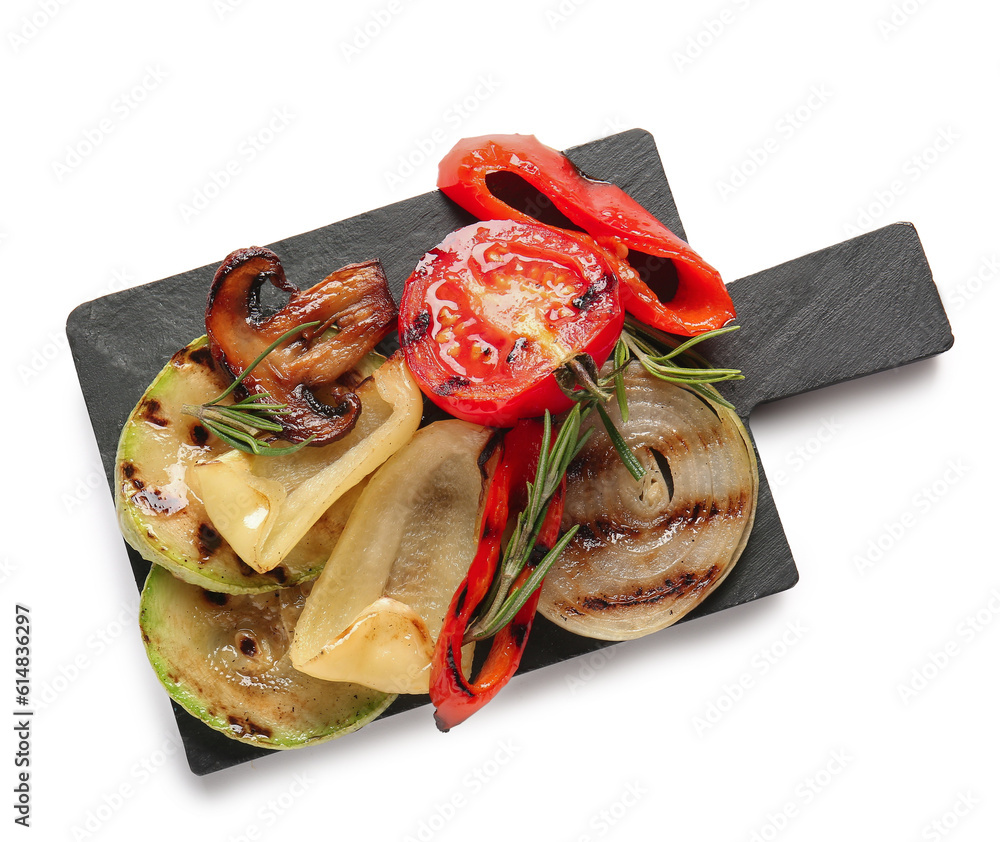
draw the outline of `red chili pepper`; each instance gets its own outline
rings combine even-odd
[[[491,176],[509,172],[542,193],[570,222],[590,235],[611,257],[619,269],[626,309],[641,321],[674,334],[693,335],[725,326],[735,318],[735,308],[718,272],[644,208],[616,185],[585,178],[565,156],[529,135],[494,135],[461,140],[440,162],[438,186],[447,196],[481,219],[511,219],[527,223],[538,219],[511,206],[492,190],[498,184]],[[641,256],[672,262],[677,271],[677,287],[669,301],[661,301],[636,269]]]
[[[501,555],[501,540],[512,508],[523,502],[527,483],[534,478],[542,437],[543,424],[536,419],[522,420],[507,433],[496,456],[498,460],[487,495],[485,514],[479,547],[465,579],[454,595],[436,644],[430,680],[430,695],[435,708],[435,720],[440,730],[446,731],[465,720],[492,699],[509,680],[518,668],[533,621],[541,589],[537,588],[510,623],[493,636],[487,658],[474,679],[464,675],[461,650],[469,624],[490,590]],[[529,577],[537,561],[558,541],[565,489],[565,477],[559,490],[552,498],[530,562],[513,584],[517,588]]]

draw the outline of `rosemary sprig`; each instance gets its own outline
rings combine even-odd
[[[578,402],[566,416],[551,447],[552,423],[550,412],[545,412],[543,438],[534,482],[528,482],[528,501],[526,507],[517,517],[514,530],[506,547],[499,569],[486,600],[488,607],[466,633],[466,642],[491,636],[509,623],[542,582],[549,569],[576,533],[578,525],[572,526],[534,566],[526,580],[516,588],[512,588],[535,554],[535,546],[553,496],[559,488],[568,467],[588,439],[591,430],[579,433],[585,410]]]
[[[663,380],[689,387],[703,397],[731,409],[735,408],[715,390],[703,388],[707,384],[744,379],[740,369],[710,367],[705,360],[691,349],[703,341],[739,330],[739,325],[732,325],[703,333],[680,342],[669,335],[649,326],[630,318],[626,324],[619,343],[626,346],[629,356],[635,358],[651,374]],[[694,362],[694,366],[678,364],[687,361]],[[616,357],[616,371],[619,365]]]
[[[703,333],[683,341],[674,340],[671,336],[629,318],[613,353],[613,369],[609,376],[601,378],[591,356],[581,353],[557,373],[557,381],[564,393],[578,403],[595,406],[612,443],[622,462],[636,481],[645,477],[646,469],[631,450],[604,406],[611,396],[615,397],[623,423],[628,423],[628,410],[623,371],[634,357],[648,372],[662,380],[686,386],[705,398],[719,403],[731,409],[732,405],[714,390],[705,388],[706,384],[744,378],[739,369],[712,368],[692,350],[699,342],[737,330],[739,326],[731,326]]]
[[[628,421],[628,408],[625,391],[624,370],[633,358],[657,378],[691,388],[708,399],[732,407],[716,390],[705,388],[706,384],[744,378],[738,369],[712,368],[692,350],[699,342],[739,329],[733,326],[707,332],[682,341],[630,319],[614,350],[612,371],[607,377],[601,378],[592,357],[580,354],[556,374],[561,390],[575,401],[550,449],[552,426],[550,413],[545,413],[543,439],[534,482],[528,484],[528,504],[518,517],[499,569],[484,603],[488,606],[466,633],[465,643],[494,635],[511,621],[543,581],[552,565],[577,532],[578,525],[572,526],[534,566],[523,582],[515,586],[537,553],[535,546],[553,495],[559,487],[569,465],[585,444],[593,429],[581,430],[581,422],[592,409],[597,410],[612,443],[629,472],[638,482],[646,472],[604,406],[614,396],[623,422]]]
[[[262,437],[281,433],[283,428],[276,417],[289,412],[287,404],[276,404],[263,402],[271,396],[269,392],[256,393],[230,405],[219,405],[221,401],[234,392],[251,372],[276,348],[285,341],[308,328],[318,326],[322,322],[314,321],[294,327],[287,331],[270,344],[224,391],[207,403],[200,405],[183,405],[182,413],[198,418],[201,423],[221,440],[232,447],[248,454],[269,456],[288,455],[305,447],[315,436],[311,436],[302,442],[286,446],[274,446],[269,438]]]
[[[613,376],[616,400],[623,423],[628,423],[628,406],[624,378],[624,370],[629,360],[630,353],[627,344],[620,338],[615,347],[613,359],[614,367],[614,372]]]

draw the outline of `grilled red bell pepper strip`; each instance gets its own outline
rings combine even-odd
[[[501,541],[511,510],[524,500],[527,482],[534,478],[543,429],[538,419],[522,420],[507,433],[494,458],[498,459],[488,491],[479,547],[466,577],[454,595],[436,644],[431,670],[430,693],[438,728],[444,732],[462,722],[490,701],[510,679],[518,668],[533,621],[541,589],[537,588],[508,624],[493,636],[487,659],[473,679],[463,673],[461,652],[470,623],[490,591],[501,556]],[[514,583],[513,588],[520,587],[530,575],[535,565],[558,540],[565,489],[565,476],[557,493],[552,497],[530,561]]]
[[[586,178],[565,156],[529,135],[494,135],[461,140],[440,162],[438,186],[447,196],[480,219],[509,219],[525,222],[538,221],[497,196],[490,187],[491,175],[511,172],[542,193],[569,222],[586,232],[618,262],[626,309],[639,320],[671,333],[691,336],[724,326],[735,319],[735,309],[719,273],[650,213],[616,185]],[[629,251],[673,262],[677,272],[677,288],[670,301],[661,301],[636,270],[637,260],[626,260]]]

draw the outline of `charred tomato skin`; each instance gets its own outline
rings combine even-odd
[[[400,342],[407,364],[424,393],[434,403],[457,418],[489,426],[508,427],[520,419],[568,409],[571,403],[556,382],[555,371],[579,354],[589,354],[599,366],[610,354],[622,330],[624,315],[618,278],[603,253],[556,229],[534,223],[494,220],[474,223],[453,233],[423,257],[405,284],[400,304]]]

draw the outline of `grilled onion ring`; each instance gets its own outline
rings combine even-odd
[[[667,627],[699,605],[727,576],[742,553],[753,525],[758,486],[757,460],[749,437],[737,414],[680,386],[665,383],[633,363],[625,373],[630,419],[624,424],[616,407],[608,406],[609,413],[648,473],[639,483],[626,470],[598,419],[590,416],[596,430],[569,470],[563,529],[580,523],[579,531],[545,579],[538,610],[551,621],[578,635],[607,640],[633,639]]]

